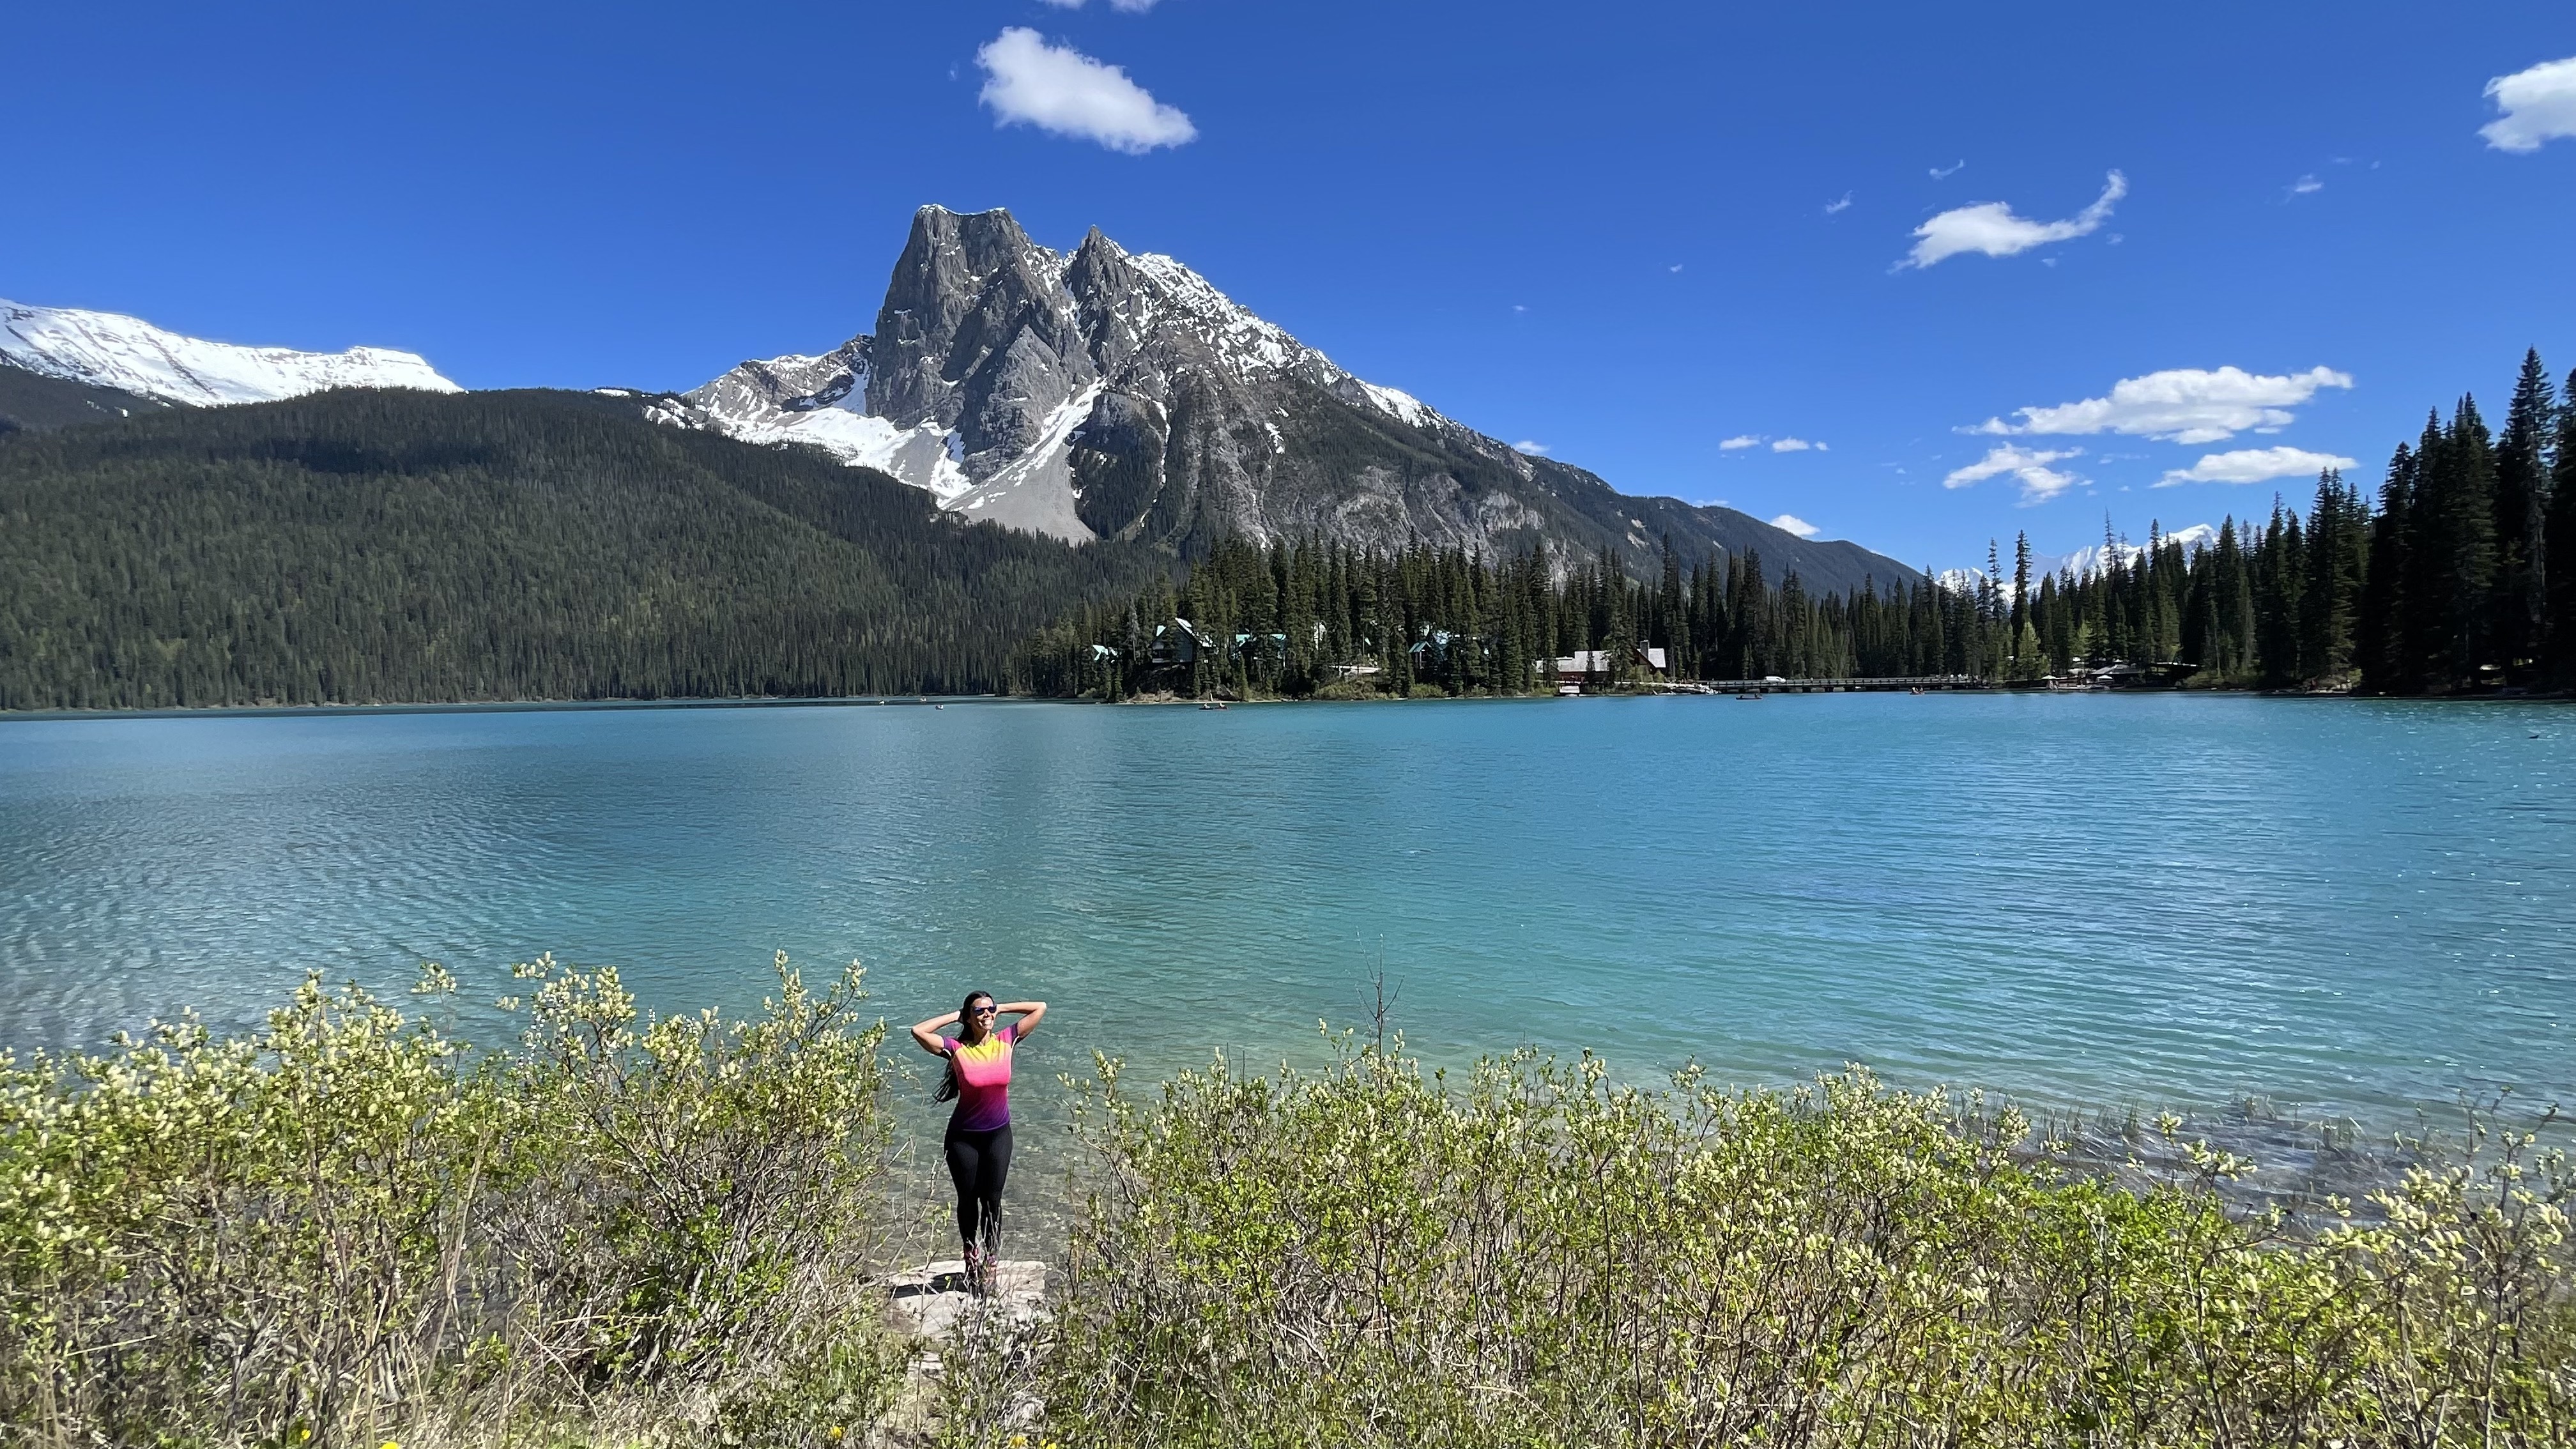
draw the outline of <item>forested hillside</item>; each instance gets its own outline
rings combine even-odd
[[[1538,552],[1502,561],[1422,545],[1387,554],[1319,541],[1262,548],[1228,539],[1176,588],[1158,579],[1138,596],[1069,615],[1027,643],[1015,668],[1019,687],[1041,694],[1119,697],[1142,691],[1310,694],[1329,687],[1378,692],[1515,693],[1546,685],[1534,663],[1580,650],[1607,651],[1615,677],[1635,672],[1634,649],[1661,648],[1678,677],[1714,679],[1969,675],[2005,684],[2134,664],[2145,681],[2212,687],[2321,688],[2404,694],[2576,688],[2576,406],[2563,407],[2536,352],[2526,357],[2499,435],[2467,396],[2396,451],[2375,500],[2332,471],[2319,479],[2308,514],[2276,501],[2266,522],[2226,520],[2212,545],[2190,551],[2152,525],[2141,547],[2106,536],[2099,567],[2035,574],[2027,538],[2018,539],[2011,573],[1991,550],[1986,574],[1965,588],[1922,577],[1867,577],[1852,591],[1820,591],[1792,569],[1771,577],[1758,550],[1686,557],[1666,534],[1659,580],[1640,582],[1613,553],[1569,563]],[[1187,648],[1169,642],[1183,619],[1193,632]]]
[[[172,404],[137,394],[39,374],[0,357],[0,435],[20,431],[38,431],[126,417],[139,412],[167,412]]]
[[[984,691],[1000,686],[1012,643],[1085,600],[1130,595],[1166,566],[1156,554],[1116,544],[1082,549],[941,514],[921,491],[803,450],[769,448],[647,424],[628,403],[576,393],[347,391],[254,406],[173,412],[0,440],[0,707],[14,709]]]

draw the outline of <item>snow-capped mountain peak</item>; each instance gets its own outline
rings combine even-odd
[[[2103,572],[2107,555],[2103,545],[2091,545],[2063,555],[2032,554],[2030,577],[2035,581],[2068,573],[2083,581]],[[2219,532],[2215,526],[2200,524],[2162,534],[2161,542],[2180,545],[2187,557],[2214,546]],[[1934,578],[1944,587],[1956,592],[1975,593],[1989,581],[1982,569],[1954,568],[1940,571]],[[2145,545],[2122,542],[2115,545],[2117,559],[2123,568],[2135,566],[2148,550]],[[2009,599],[2013,594],[2014,577],[2008,567],[2001,578],[2002,596]]]
[[[1162,290],[1162,300],[1171,312],[1195,325],[1214,352],[1235,367],[1240,375],[1297,373],[1350,401],[1362,403],[1414,427],[1446,420],[1406,392],[1360,380],[1280,328],[1240,305],[1187,265],[1167,255],[1146,252],[1127,259]]]
[[[923,489],[951,513],[1076,542],[1114,538],[1190,552],[1228,534],[1266,542],[1314,537],[1374,549],[1416,540],[1502,558],[1541,545],[1563,560],[1613,550],[1642,570],[1668,545],[1685,556],[1758,551],[1772,569],[1797,569],[1810,586],[1845,592],[1915,570],[1852,545],[1801,540],[1732,510],[1626,497],[1578,467],[1525,453],[1442,415],[1408,393],[1360,379],[1166,254],[1128,252],[1095,228],[1068,252],[1037,245],[1006,210],[964,213],[930,205],[917,211],[871,328],[830,351],[746,362],[701,387],[648,400],[648,417],[759,443],[803,443]]]
[[[876,468],[931,492],[945,507],[1078,541],[1098,536],[1082,515],[1072,455],[1106,395],[1109,421],[1143,400],[1162,410],[1174,375],[1211,363],[1236,387],[1262,391],[1293,379],[1414,428],[1454,427],[1408,393],[1363,381],[1226,295],[1195,270],[1166,254],[1129,254],[1096,229],[1069,253],[1030,241],[1006,212],[960,213],[927,206],[920,213],[873,333],[860,335],[829,353],[748,361],[705,385],[651,405],[648,415],[671,425],[708,428],[749,441],[814,445],[853,465]],[[1285,450],[1273,422],[1264,434],[1272,452]]]
[[[2078,579],[2088,578],[2102,571],[2107,556],[2103,545],[2091,545],[2062,556],[2033,556],[2033,577],[2071,570]],[[2187,556],[2216,545],[2218,528],[2204,523],[2164,533],[2161,542],[2168,544],[2179,544]],[[2123,567],[2134,566],[2146,551],[2146,546],[2122,541],[2116,546],[2118,559]]]
[[[415,353],[359,346],[336,354],[215,342],[170,332],[132,317],[80,309],[36,307],[0,300],[0,359],[38,374],[190,405],[208,405],[268,401],[341,387],[407,388],[439,392],[463,391]]]
[[[1220,356],[1239,367],[1282,371],[1310,361],[1331,364],[1283,330],[1238,304],[1193,269],[1166,254],[1148,253],[1128,257],[1129,262],[1161,291],[1158,299],[1172,315],[1194,326]]]

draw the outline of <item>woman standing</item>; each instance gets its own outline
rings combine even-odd
[[[1048,1009],[1044,1001],[997,1003],[988,992],[970,992],[960,1010],[921,1022],[911,1028],[912,1037],[924,1050],[947,1059],[949,1078],[940,1095],[957,1099],[944,1138],[945,1159],[957,1191],[956,1214],[969,1281],[978,1295],[991,1293],[998,1256],[1001,1199],[1007,1177],[1012,1145],[1008,1100],[1014,1047],[1031,1032]],[[956,1037],[941,1036],[940,1029],[955,1023],[961,1028]],[[1010,1025],[998,1024],[1003,1014],[1018,1018]]]

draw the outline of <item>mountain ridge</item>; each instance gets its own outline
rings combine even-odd
[[[346,387],[406,388],[447,394],[465,390],[436,372],[419,354],[361,345],[334,354],[223,343],[172,332],[131,316],[72,308],[35,307],[0,299],[0,360],[37,375],[174,403],[202,406],[270,401]]]
[[[1917,576],[1918,569],[1850,542],[1806,540],[1736,509],[1620,492],[1586,469],[1521,451],[1453,420],[1404,391],[1365,380],[1236,302],[1176,257],[1127,251],[1095,227],[1063,253],[1034,243],[1007,210],[963,213],[932,205],[917,211],[872,328],[825,352],[750,360],[685,393],[613,393],[652,421],[769,445],[802,444],[921,489],[947,511],[1074,543],[1116,538],[1196,559],[1228,534],[1263,542],[1308,538],[1384,550],[1419,541],[1503,558],[1543,547],[1561,559],[1610,553],[1633,576],[1653,577],[1667,548],[1687,558],[1759,555],[1772,577],[1796,570],[1812,591],[1848,593]],[[334,353],[246,347],[184,336],[120,314],[0,302],[0,430],[54,428],[161,408],[275,401],[348,387],[462,392],[417,354],[367,346]]]
[[[1920,570],[1848,542],[1805,540],[1738,510],[1618,492],[1595,474],[1555,459],[1535,457],[1459,423],[1400,390],[1366,381],[1237,303],[1175,257],[1126,251],[1095,227],[1068,253],[1034,243],[1007,210],[961,213],[934,206],[918,210],[873,327],[828,352],[750,360],[697,388],[644,401],[653,420],[762,442],[806,444],[925,489],[950,510],[1077,542],[1110,537],[1149,542],[1195,557],[1229,532],[1263,542],[1302,536],[1386,548],[1417,539],[1502,556],[1543,545],[1562,554],[1610,552],[1641,576],[1656,569],[1666,540],[1682,555],[1759,553],[1768,571],[1797,570],[1811,589],[1846,593],[1917,576]]]

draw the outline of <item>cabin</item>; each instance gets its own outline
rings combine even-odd
[[[1581,686],[1606,682],[1618,673],[1614,651],[1602,650],[1586,650],[1557,658],[1553,663],[1553,673],[1558,684]],[[1633,648],[1629,650],[1627,673],[1661,677],[1668,671],[1667,652],[1661,648]]]
[[[1453,650],[1468,652],[1472,657],[1486,652],[1481,636],[1457,633],[1440,629],[1427,630],[1423,639],[1410,646],[1408,653],[1411,666],[1417,675],[1434,670],[1444,663]]]
[[[1150,662],[1157,667],[1182,666],[1194,663],[1203,655],[1214,656],[1218,650],[1214,638],[1185,618],[1176,615],[1169,623],[1157,626],[1149,651]]]
[[[1264,633],[1237,632],[1232,638],[1231,657],[1273,666],[1285,663],[1288,636],[1278,632]]]

